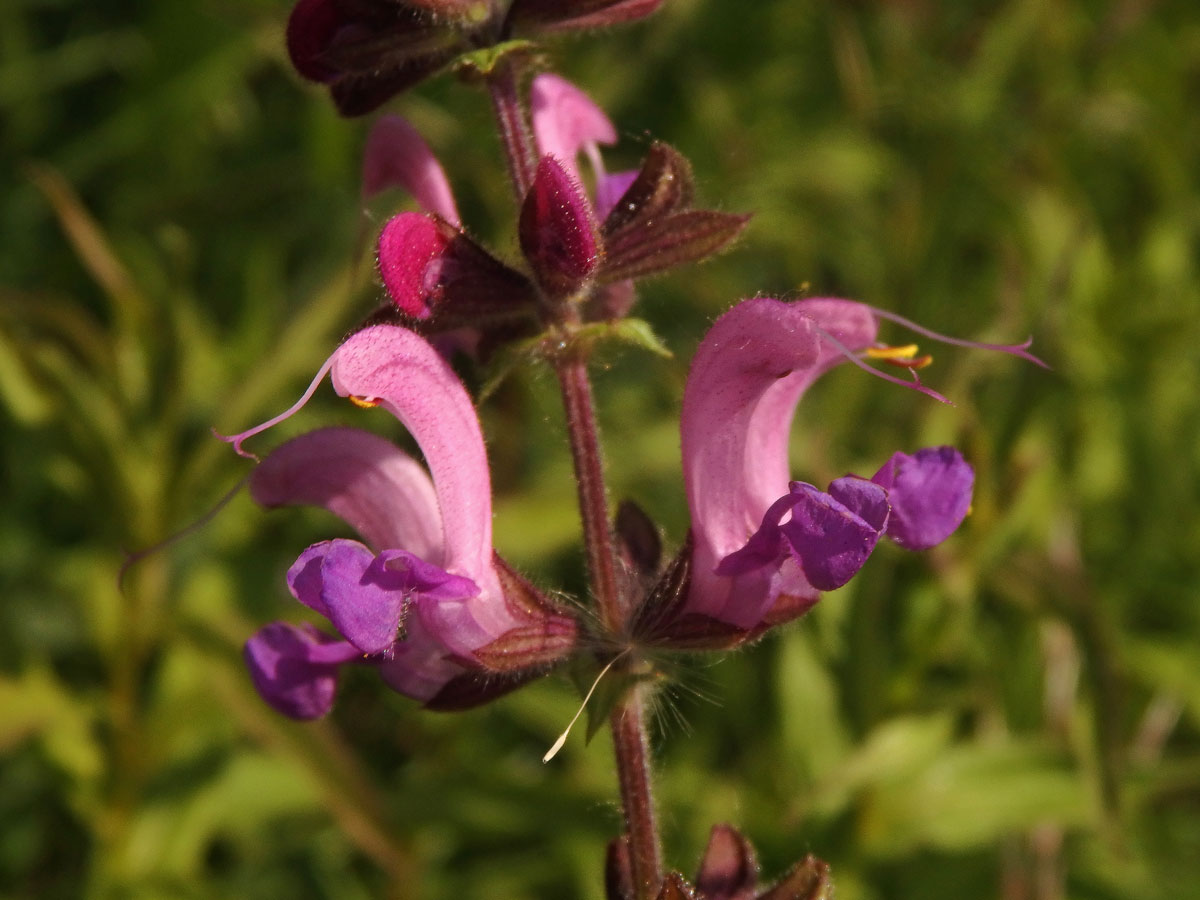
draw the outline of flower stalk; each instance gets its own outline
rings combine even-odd
[[[518,206],[522,203],[534,179],[537,157],[533,136],[519,94],[519,74],[516,61],[510,59],[499,62],[488,75],[487,85],[509,175]]]

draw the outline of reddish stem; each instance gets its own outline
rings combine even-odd
[[[487,81],[494,114],[510,178],[519,208],[533,182],[537,159],[536,145],[519,94],[518,72],[511,62],[501,62],[490,74]]]
[[[616,556],[591,386],[585,359],[569,356],[556,362],[578,490],[578,498],[592,592],[605,628],[610,636],[620,641],[626,633],[628,614],[618,589]],[[643,690],[635,687],[610,716],[626,832],[629,837],[632,872],[638,900],[655,900],[662,881],[661,847],[654,808]],[[537,160],[536,147],[518,91],[518,73],[511,63],[502,63],[489,75],[488,86],[511,181],[519,206],[532,184]],[[571,315],[570,305],[559,305],[559,315]]]
[[[607,495],[591,386],[585,364],[582,360],[568,359],[559,363],[556,368],[560,384],[576,478],[584,541],[594,597],[607,630],[610,634],[619,635],[624,631],[626,617],[617,587],[613,534],[609,523]]]
[[[592,588],[602,619],[610,635],[624,634],[628,615],[617,587],[613,534],[609,525],[607,496],[591,387],[584,361],[568,358],[557,365],[578,489],[579,501]],[[662,880],[661,849],[653,799],[647,730],[642,692],[636,687],[610,717],[625,825],[630,844],[632,872],[638,900],[654,900]]]

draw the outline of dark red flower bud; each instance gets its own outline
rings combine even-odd
[[[609,842],[606,853],[605,874],[606,900],[635,900],[636,892],[634,885],[628,835],[624,835]]]
[[[362,115],[444,67],[455,55],[468,47],[467,34],[484,23],[491,7],[481,0],[300,0],[292,11],[287,28],[287,47],[294,66],[303,77],[327,85],[341,114],[349,116]]]
[[[590,205],[582,188],[552,156],[544,156],[538,166],[534,181],[526,197],[520,214],[519,233],[520,244],[538,282],[549,295],[558,299],[575,293],[597,268],[601,258],[600,244]]]
[[[731,826],[719,823],[712,828],[709,841],[701,861],[695,884],[705,900],[721,898],[752,898],[758,881],[759,870],[753,847],[747,839]]]

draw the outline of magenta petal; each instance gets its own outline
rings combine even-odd
[[[807,579],[817,590],[832,590],[845,584],[860,569],[873,550],[881,533],[880,529],[831,496],[809,484],[797,482],[792,485],[792,518],[780,528],[799,561]],[[886,508],[886,492],[880,490],[875,498],[865,502],[870,510],[877,511],[881,503]]]
[[[368,137],[364,153],[362,194],[367,199],[392,186],[402,187],[413,197],[423,211],[436,214],[457,226],[460,221],[452,191],[444,171],[431,150],[419,133],[408,121],[397,115],[384,115],[377,120]]]
[[[418,319],[428,318],[434,306],[440,297],[438,261],[446,249],[448,242],[434,221],[419,213],[403,213],[392,218],[385,225],[378,240],[378,262],[380,275],[392,301],[401,312]]]
[[[360,429],[334,427],[315,430],[289,440],[269,454],[252,473],[249,490],[255,501],[266,507],[303,504],[321,506],[339,516],[375,548],[403,548],[435,564],[443,564],[443,527],[437,497],[427,471],[417,462],[386,439]]]
[[[923,550],[942,542],[962,523],[970,507],[974,481],[974,470],[954,447],[924,448],[912,456],[896,452],[870,480],[887,490],[892,513],[887,529],[888,536],[902,547],[911,550]]]
[[[263,627],[245,643],[244,658],[256,688],[265,701],[280,713],[296,719],[313,719],[325,715],[331,707],[336,689],[338,666],[360,657],[359,651],[348,643],[325,635],[308,625],[298,626],[277,622]]]

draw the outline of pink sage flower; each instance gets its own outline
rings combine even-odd
[[[843,585],[860,569],[883,534],[909,550],[922,550],[940,543],[958,527],[968,511],[973,485],[973,470],[953,447],[928,448],[911,455],[896,452],[870,479],[852,475],[835,480],[826,490],[790,479],[787,448],[793,412],[808,386],[828,370],[847,359],[874,372],[859,355],[890,355],[877,346],[878,317],[896,317],[849,300],[813,299],[792,303],[760,298],[744,301],[719,318],[698,347],[685,387],[681,423],[682,458],[692,528],[687,577],[673,573],[678,596],[670,607],[644,616],[640,631],[649,640],[676,646],[717,647],[739,643],[809,610],[823,592]],[[1031,358],[1023,346],[977,345]],[[876,373],[942,399],[929,387]]]
[[[324,428],[287,441],[264,459],[251,478],[251,494],[264,506],[307,504],[323,506],[344,519],[365,541],[337,539],[317,543],[305,550],[288,572],[288,587],[297,600],[331,621],[341,640],[312,629],[275,622],[248,640],[245,656],[258,690],[276,710],[297,718],[315,718],[330,710],[338,667],[351,662],[374,664],[389,686],[434,708],[457,708],[488,700],[541,674],[573,648],[577,626],[505,565],[492,551],[490,479],[481,430],[469,396],[443,358],[421,337],[399,326],[377,325],[354,334],[331,357],[333,387],[360,405],[383,407],[403,423],[419,444],[430,471],[383,438],[352,428]]]

